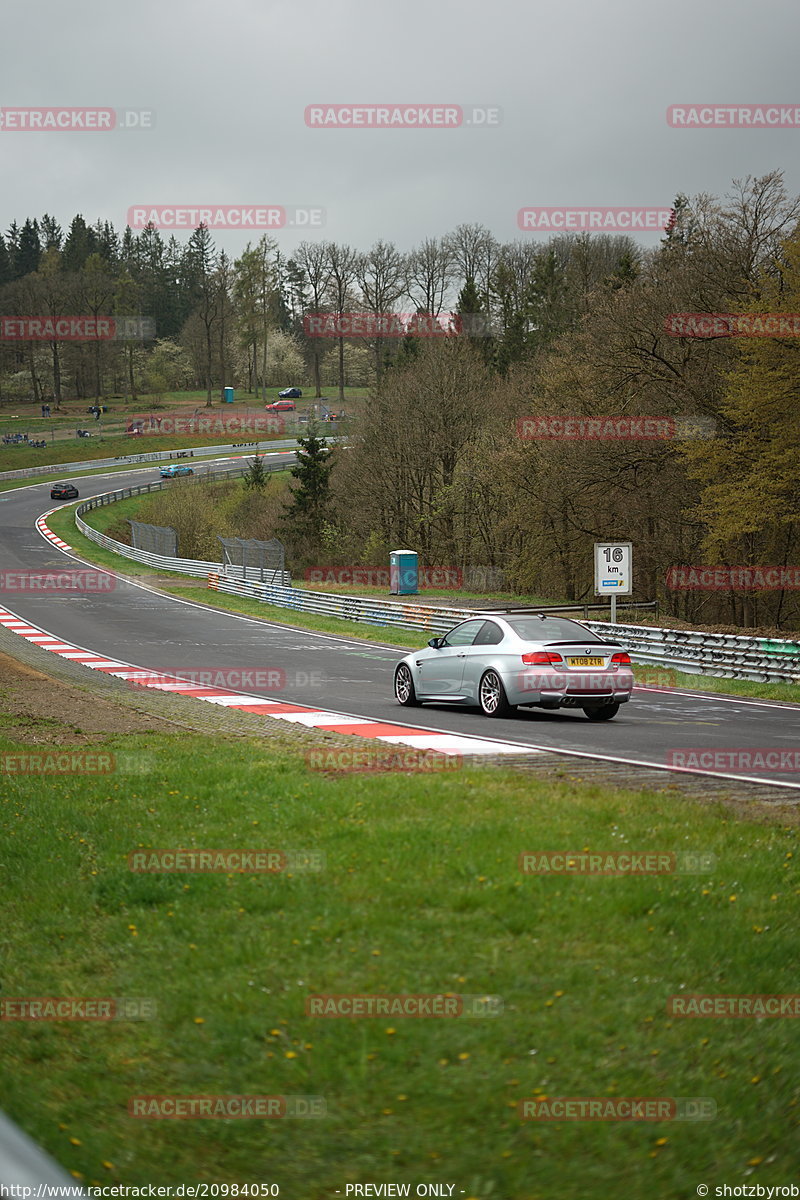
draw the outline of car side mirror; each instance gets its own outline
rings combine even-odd
[[[440,649],[443,640],[438,637],[433,637],[435,638],[430,639],[428,643],[429,647],[436,649]]]

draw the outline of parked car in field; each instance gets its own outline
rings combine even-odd
[[[622,704],[630,699],[634,681],[629,654],[611,638],[602,638],[578,622],[563,617],[526,610],[505,610],[479,614],[457,625],[444,637],[432,638],[425,649],[408,654],[395,668],[394,696],[401,705],[411,706],[426,702],[444,702],[479,707],[487,717],[506,717],[517,706],[549,709],[580,708],[591,721],[604,721],[614,717]]]
[[[302,389],[295,387],[292,387],[279,391],[279,399],[298,399],[302,397]]]
[[[50,495],[51,499],[74,499],[79,498],[79,492],[73,485],[67,482],[57,482],[52,485]]]
[[[171,464],[160,467],[160,474],[162,478],[171,478],[176,476],[191,475],[195,474],[192,467],[185,465]]]
[[[264,406],[267,412],[288,412],[296,410],[296,405],[293,400],[280,400]]]

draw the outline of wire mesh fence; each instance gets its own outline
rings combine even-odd
[[[132,519],[128,519],[131,530],[133,548],[168,557],[178,557],[178,539],[176,530],[171,527],[164,527],[140,522]]]
[[[277,573],[283,574],[285,570],[285,550],[282,542],[276,538],[265,541],[255,539],[244,539],[236,537],[223,537],[218,535],[218,541],[222,544],[224,573],[245,579],[257,579],[263,582],[272,580]]]

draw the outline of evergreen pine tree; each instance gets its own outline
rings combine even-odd
[[[1,234],[0,237],[0,286],[12,281],[13,276],[13,267],[11,255]]]
[[[60,225],[55,218],[45,212],[39,224],[42,242],[42,248],[44,251],[52,249],[60,250],[63,239],[63,232]]]
[[[474,279],[469,277],[462,288],[457,301],[456,311],[462,319],[463,333],[466,338],[479,352],[487,363],[491,360],[494,350],[493,339],[488,336],[488,317],[484,310],[481,298]]]
[[[305,543],[310,547],[316,548],[320,540],[328,502],[332,451],[328,448],[326,440],[318,435],[316,426],[310,421],[306,437],[298,437],[298,443],[301,448],[297,453],[297,465],[292,468],[290,473],[299,485],[293,491],[291,504],[282,517],[282,522],[290,527],[292,540],[296,543]]]
[[[38,223],[27,218],[21,230],[16,260],[16,274],[19,279],[34,273],[38,270],[41,251]]]
[[[12,221],[6,236],[6,243],[13,280],[19,278],[19,274],[17,270],[17,256],[19,245],[20,231],[16,221]]]
[[[250,461],[249,468],[243,479],[245,487],[252,490],[261,491],[265,488],[268,482],[268,476],[264,468],[263,456],[257,454]]]
[[[96,249],[96,236],[93,230],[88,227],[82,215],[78,214],[73,220],[63,248],[63,269],[68,273],[77,273],[83,268],[87,259]]]

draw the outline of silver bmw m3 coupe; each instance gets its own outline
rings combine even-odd
[[[394,691],[398,703],[408,706],[437,701],[479,707],[487,717],[506,717],[515,707],[580,708],[591,721],[604,721],[616,716],[620,705],[630,699],[634,681],[629,654],[610,637],[601,637],[578,622],[560,616],[524,611],[505,610],[477,615],[460,623],[442,637],[431,638],[426,648],[407,655],[395,668]]]

